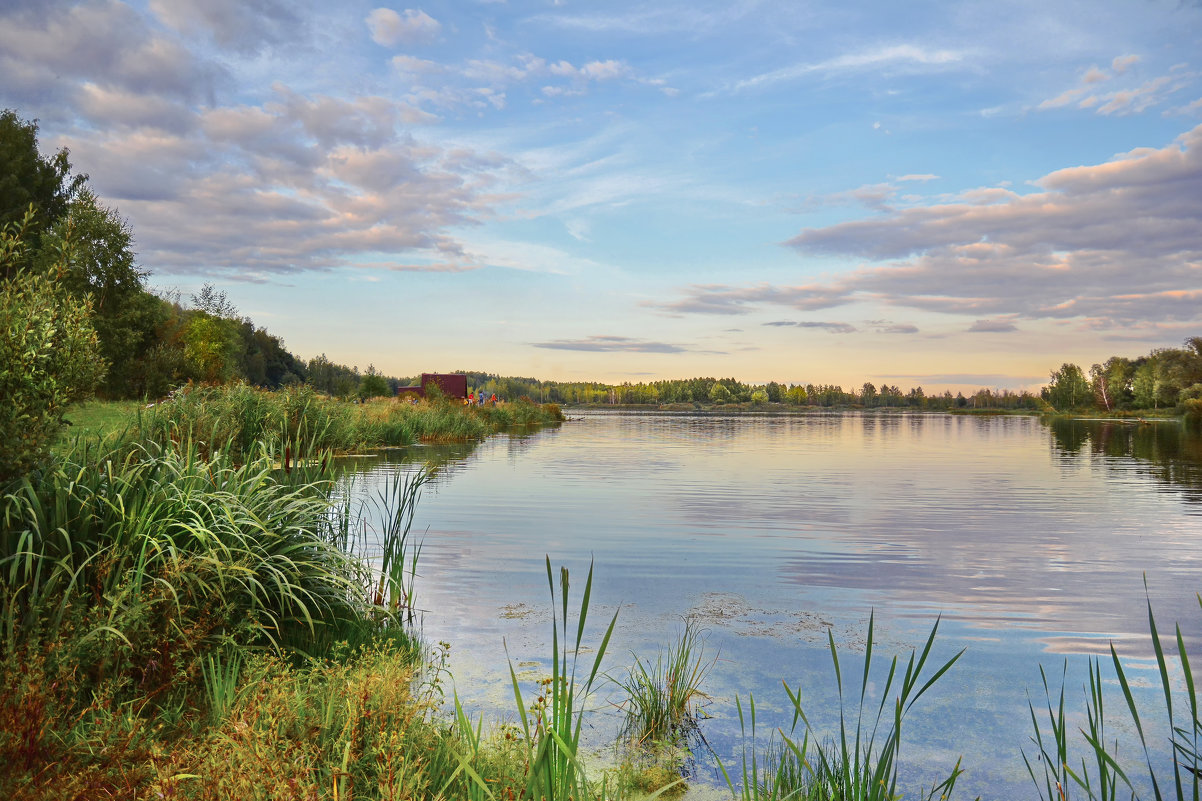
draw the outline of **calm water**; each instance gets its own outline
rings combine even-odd
[[[1173,424],[1045,423],[1033,418],[920,415],[703,416],[593,413],[554,429],[451,448],[415,448],[363,461],[355,486],[369,492],[389,473],[412,470],[415,459],[437,465],[437,480],[425,491],[414,527],[424,535],[418,589],[428,641],[449,640],[456,686],[469,707],[494,721],[513,720],[506,653],[525,680],[544,673],[551,610],[544,558],[569,568],[579,592],[591,561],[595,563],[591,642],[617,609],[618,626],[605,664],[620,675],[634,652],[651,658],[690,615],[703,623],[716,664],[704,688],[713,698],[701,730],[718,756],[732,765],[740,741],[734,698],[754,693],[763,733],[792,721],[781,682],[800,685],[816,725],[829,726],[837,704],[826,636],[833,633],[846,671],[858,671],[869,614],[876,613],[878,655],[908,654],[943,615],[935,656],[945,658],[966,647],[966,655],[907,718],[903,750],[910,778],[921,783],[963,756],[962,798],[1034,798],[1019,751],[1031,735],[1026,692],[1039,704],[1041,663],[1057,685],[1067,659],[1069,702],[1080,710],[1086,658],[1116,644],[1140,686],[1157,682],[1148,636],[1144,576],[1162,629],[1178,620],[1188,641],[1202,644],[1202,615],[1195,593],[1202,588],[1202,442]],[[601,692],[591,739],[608,742],[618,721]],[[696,784],[716,781],[710,760],[698,760]],[[1121,737],[1124,727],[1117,699],[1109,722]]]

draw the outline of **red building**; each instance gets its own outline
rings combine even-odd
[[[465,375],[459,374],[438,374],[422,373],[420,386],[403,386],[397,388],[397,396],[413,395],[420,397],[427,397],[427,390],[432,386],[437,387],[446,398],[467,399],[467,379]]]

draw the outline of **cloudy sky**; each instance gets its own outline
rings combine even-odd
[[[1038,386],[1062,360],[1090,363],[1114,354],[1139,355],[1202,333],[1202,5],[1175,0],[910,3],[776,2],[428,2],[415,6],[297,0],[0,0],[0,105],[39,121],[43,148],[69,147],[73,163],[134,227],[139,258],[155,286],[191,292],[208,280],[303,358],[318,355],[396,375],[467,368],[546,378],[622,380],[721,374],[748,380],[966,388]]]

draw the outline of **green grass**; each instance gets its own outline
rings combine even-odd
[[[119,432],[136,421],[136,414],[146,405],[139,401],[104,401],[96,400],[72,406],[64,416],[69,425],[64,428],[57,441],[57,446],[61,448],[77,437],[97,437]]]

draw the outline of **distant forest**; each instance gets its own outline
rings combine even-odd
[[[0,285],[27,271],[41,272],[66,263],[66,271],[53,277],[60,289],[90,304],[91,320],[107,370],[97,392],[105,398],[159,398],[185,383],[243,382],[270,389],[303,382],[335,397],[368,397],[394,394],[398,386],[416,383],[417,378],[384,376],[371,364],[363,370],[331,361],[323,354],[304,361],[288,351],[282,340],[239,313],[225,293],[208,284],[185,300],[177,293],[149,290],[132,248],[133,234],[129,223],[94,194],[83,175],[73,175],[66,149],[44,158],[37,147],[37,124],[7,110],[0,114],[0,225],[11,242],[23,244],[5,260]],[[791,406],[936,409],[1095,410],[1108,411],[1169,410],[1196,415],[1202,412],[1202,337],[1191,337],[1182,348],[1159,349],[1135,358],[1115,356],[1087,370],[1069,363],[1050,373],[1048,385],[1037,395],[984,388],[973,394],[926,394],[922,387],[903,388],[866,382],[857,388],[818,384],[746,384],[734,378],[707,377],[634,383],[560,382],[465,371],[471,391],[562,404]]]

